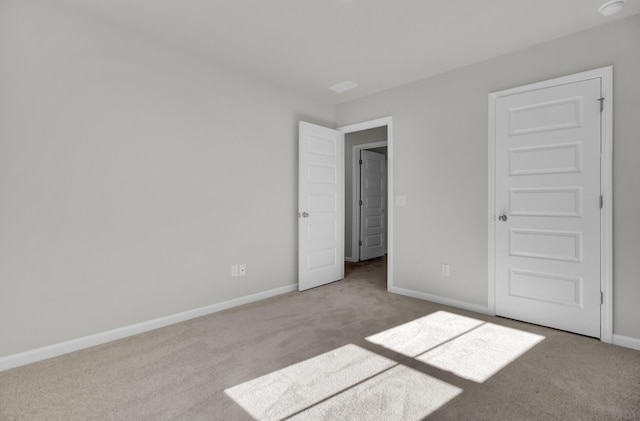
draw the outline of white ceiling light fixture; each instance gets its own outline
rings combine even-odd
[[[604,16],[610,16],[615,14],[621,11],[628,0],[613,0],[604,4],[598,9],[600,13]]]
[[[356,83],[349,81],[345,81],[340,83],[339,83],[329,88],[331,90],[338,93],[342,93],[349,90],[357,87],[358,86]]]

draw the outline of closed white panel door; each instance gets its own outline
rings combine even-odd
[[[299,205],[298,209],[299,255],[299,290],[304,290],[342,279],[344,275],[344,135],[338,131],[304,122],[299,122]]]
[[[601,271],[600,211],[601,95],[601,78],[588,80],[497,98],[495,113],[496,142],[495,303],[496,314],[503,316],[596,337],[600,337]]]
[[[385,229],[385,192],[386,184],[385,161],[385,155],[365,150],[362,150],[360,160],[361,178],[361,191],[360,208],[361,212],[360,223],[360,230],[361,234],[360,239],[360,260],[366,260],[378,257],[383,256],[385,252],[385,241],[384,237]]]

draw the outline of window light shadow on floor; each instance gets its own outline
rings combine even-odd
[[[544,336],[493,324],[443,311],[440,311],[366,338],[370,342],[418,360],[466,379],[482,383],[544,339]]]
[[[361,419],[410,420],[420,420],[462,392],[459,388],[357,346],[351,344],[225,390],[226,394],[257,420]]]
[[[377,419],[410,421],[422,419],[460,394],[462,389],[353,344],[345,346],[225,390],[226,394],[257,420]],[[493,324],[443,311],[440,311],[365,338],[370,342],[472,381],[482,383],[544,339],[544,336]]]

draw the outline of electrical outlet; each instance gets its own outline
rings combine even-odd
[[[233,277],[237,277],[239,273],[238,269],[238,265],[232,265],[231,268],[231,276]]]
[[[246,274],[246,264],[240,264],[239,267],[239,276],[245,276]]]
[[[442,264],[441,271],[441,275],[445,277],[449,277],[450,275],[450,266],[447,264]]]

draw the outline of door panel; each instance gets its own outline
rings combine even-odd
[[[362,242],[360,248],[360,260],[366,260],[378,257],[383,256],[385,252],[385,243],[384,239],[386,214],[384,205],[385,201],[386,178],[385,159],[386,155],[365,150],[361,150],[361,190],[361,207],[360,205],[361,217],[360,238]]]
[[[581,205],[582,207],[581,188],[577,187],[571,187],[569,188],[513,188],[509,189],[509,214],[521,216],[582,217]]]
[[[298,246],[299,290],[305,290],[344,278],[344,135],[338,131],[300,121],[299,128],[299,185]]]
[[[580,158],[582,154],[580,143],[548,145],[529,147],[509,148],[509,175],[513,176],[520,175],[535,175],[548,174],[571,173],[579,173],[582,169],[580,163]]]
[[[511,269],[509,272],[509,290],[511,296],[520,297],[528,299],[551,303],[556,303],[564,305],[580,306],[581,302],[582,278],[568,277],[558,275]]]
[[[495,213],[507,218],[495,221],[495,296],[496,314],[596,337],[600,336],[600,176],[601,120],[600,110],[601,80],[597,78],[498,98],[496,102],[496,186]]]

